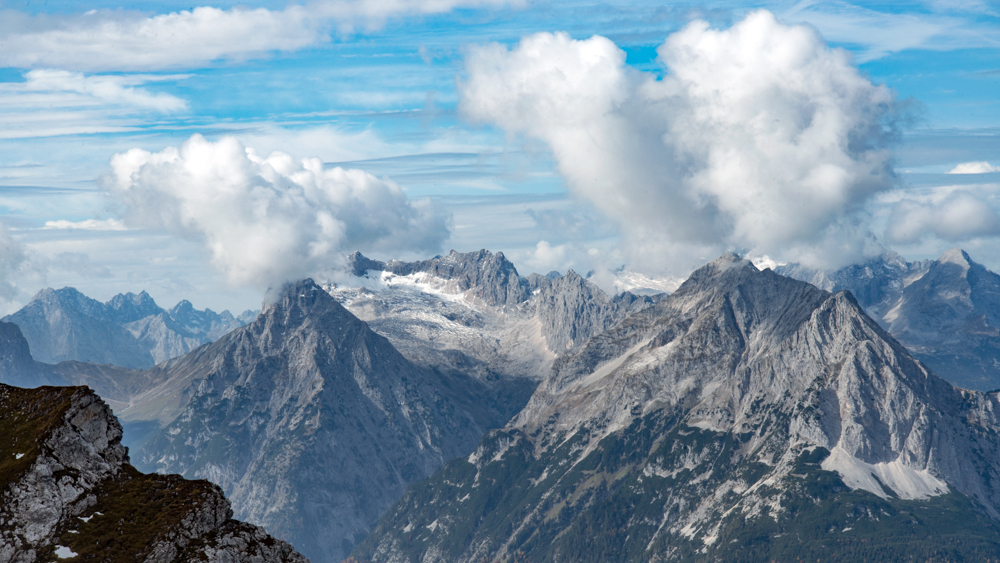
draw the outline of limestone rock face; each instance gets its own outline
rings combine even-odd
[[[126,447],[121,445],[122,427],[99,397],[88,389],[77,387],[47,387],[24,389],[0,384],[0,551],[0,561],[22,563],[78,556],[86,560],[161,563],[201,560],[272,563],[307,561],[289,546],[273,539],[260,529],[231,520],[232,510],[220,490],[209,483],[185,481],[177,476],[142,475],[129,465]]]
[[[726,255],[697,271],[673,294],[653,306],[634,313],[558,361],[521,412],[506,428],[489,432],[471,456],[454,461],[429,480],[412,486],[353,555],[375,561],[466,562],[520,558],[542,561],[699,561],[811,559],[869,560],[936,553],[958,544],[961,558],[1000,556],[1000,401],[997,394],[959,390],[931,373],[875,322],[848,292],[831,293]]]
[[[961,249],[953,248],[936,260],[908,263],[892,252],[863,263],[832,272],[815,271],[793,265],[780,267],[775,271],[807,281],[831,291],[850,290],[874,319],[934,372],[957,386],[978,390],[1000,389],[1000,277],[974,261]]]

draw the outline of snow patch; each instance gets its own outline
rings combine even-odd
[[[949,489],[946,483],[932,475],[928,470],[916,470],[906,465],[899,459],[886,463],[868,464],[855,457],[838,445],[821,464],[822,469],[837,472],[848,487],[855,489],[863,489],[883,498],[889,496],[882,485],[888,487],[899,497],[906,500],[923,499],[947,493]]]
[[[55,545],[56,549],[55,554],[60,559],[66,559],[76,557],[78,554],[67,547],[63,546]]]
[[[17,453],[15,454],[14,455],[15,459],[19,460],[20,459],[26,454],[21,453]]]
[[[437,518],[435,521],[434,521],[430,524],[426,526],[432,533],[436,531],[436,530],[439,525]]]

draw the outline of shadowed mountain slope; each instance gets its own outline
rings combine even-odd
[[[316,561],[340,561],[371,529],[380,514],[400,496],[408,484],[430,475],[452,457],[470,453],[486,429],[502,425],[508,417],[492,407],[498,398],[475,378],[434,372],[412,364],[383,337],[375,333],[311,280],[288,285],[277,302],[267,306],[255,322],[185,356],[157,367],[160,386],[151,388],[124,412],[125,418],[160,419],[168,423],[138,453],[141,468],[208,479],[222,486],[232,501],[236,516],[266,527]],[[157,404],[156,397],[173,397]]]

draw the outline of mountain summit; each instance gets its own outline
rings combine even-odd
[[[255,321],[186,356],[158,367],[164,392],[152,389],[148,395],[186,397],[186,402],[168,418],[168,423],[140,449],[138,467],[211,480],[224,488],[238,517],[260,525],[289,542],[314,561],[339,561],[370,531],[380,514],[402,494],[408,484],[432,474],[449,459],[470,453],[486,429],[502,425],[507,420],[493,411],[486,388],[473,378],[439,374],[412,364],[385,339],[371,330],[310,279],[285,286],[279,299],[266,307]]]
[[[474,454],[450,463],[431,479],[413,486],[354,554],[375,561],[465,562],[521,556],[537,561],[689,561],[825,559],[833,552],[841,559],[997,557],[1000,553],[1000,442],[1000,402],[997,395],[958,390],[927,370],[865,313],[849,292],[831,293],[757,267],[736,255],[726,255],[695,272],[674,294],[593,338],[574,353],[561,358],[518,417],[505,428],[488,433]]]

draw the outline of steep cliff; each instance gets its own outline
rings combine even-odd
[[[75,387],[47,387],[24,389],[0,384],[0,561],[15,563],[62,560],[162,563],[194,561],[264,563],[303,563],[307,561],[290,546],[267,535],[261,528],[232,520],[232,510],[219,488],[205,481],[187,481],[175,475],[143,475],[128,464],[127,449],[121,445],[122,428],[106,406],[90,389]]]

